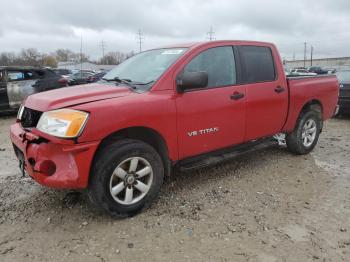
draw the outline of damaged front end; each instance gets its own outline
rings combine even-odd
[[[11,139],[13,143],[15,153],[19,161],[22,174],[26,173],[40,184],[50,187],[57,188],[82,189],[87,187],[91,163],[99,142],[78,143],[74,140],[57,138],[43,133],[35,128],[43,112],[41,112],[24,107],[20,120],[11,126]]]

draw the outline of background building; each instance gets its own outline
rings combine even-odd
[[[319,66],[323,68],[332,68],[337,69],[346,68],[350,68],[350,57],[340,57],[336,58],[331,58],[313,59],[312,62],[312,66]],[[297,60],[293,61],[284,61],[285,66],[290,69],[292,68],[299,67],[304,67],[304,60]],[[305,67],[310,67],[311,65],[311,60],[305,60]]]

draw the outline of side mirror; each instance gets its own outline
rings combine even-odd
[[[180,74],[178,78],[177,79],[177,88],[180,93],[184,92],[186,90],[203,88],[207,86],[208,84],[208,74],[205,72],[185,72],[181,74]]]

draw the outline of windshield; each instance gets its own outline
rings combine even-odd
[[[143,86],[154,83],[187,49],[188,48],[173,48],[169,49],[159,49],[147,51],[143,52],[132,57],[126,60],[106,74],[103,79],[108,81],[112,81],[117,78],[122,79],[128,81],[137,87]]]
[[[350,82],[350,70],[343,70],[345,71],[340,71],[336,72],[336,75],[340,83],[341,82]]]

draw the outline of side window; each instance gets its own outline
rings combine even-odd
[[[33,73],[29,71],[8,71],[7,75],[8,79],[9,82],[16,81],[20,81],[34,79],[35,77]]]
[[[232,46],[226,46],[220,47],[212,48],[202,52],[194,58],[188,63],[184,69],[184,72],[208,72],[208,87],[215,87],[232,85],[236,84],[236,75],[235,62],[233,50]]]
[[[239,47],[241,58],[245,66],[245,83],[264,82],[270,81],[274,81],[276,77],[275,70],[274,62],[272,54],[271,49],[267,47],[249,46],[241,46]]]

